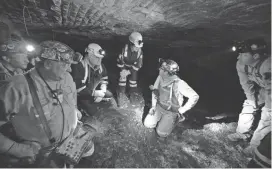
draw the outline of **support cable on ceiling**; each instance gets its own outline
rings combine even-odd
[[[32,24],[32,18],[29,11],[27,6],[25,5],[25,1],[22,2],[24,2],[23,13],[24,24],[27,35],[29,36],[29,34],[26,23],[25,12],[25,10],[26,8],[31,22]],[[35,3],[36,5],[36,2]]]
[[[24,6],[23,11],[24,24],[27,35],[29,36],[29,34],[26,23],[25,13],[25,9],[27,9],[28,14],[30,18],[31,23],[32,23],[32,19],[27,6]]]

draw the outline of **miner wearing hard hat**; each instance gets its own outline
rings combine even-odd
[[[129,37],[129,43],[125,45],[118,57],[117,60],[117,65],[120,69],[119,87],[118,96],[118,102],[119,106],[125,106],[127,98],[125,94],[126,85],[127,83],[127,78],[129,82],[129,94],[132,105],[135,105],[135,101],[139,98],[136,90],[137,88],[138,71],[140,70],[143,64],[143,54],[142,50],[143,44],[143,39],[142,35],[138,32],[132,32]]]
[[[78,95],[78,103],[82,108],[86,110],[89,104],[96,103],[103,101],[114,101],[113,95],[108,89],[108,76],[107,71],[102,61],[105,55],[105,50],[102,49],[101,46],[95,43],[90,43],[85,50],[85,55],[83,60],[77,64],[72,65],[72,71],[71,73],[76,84]]]
[[[241,86],[243,88],[246,98],[243,104],[243,109],[239,116],[238,125],[235,133],[228,135],[228,138],[233,141],[246,140],[250,138],[252,134],[252,128],[255,114],[260,110],[261,114],[261,118],[257,128],[254,132],[249,145],[244,151],[251,154],[255,148],[259,145],[264,136],[271,131],[271,56],[267,52],[267,48],[266,44],[264,40],[257,38],[259,39],[250,39],[241,44],[238,48],[239,55],[236,67],[238,74]]]
[[[13,76],[0,87],[0,121],[3,126],[9,126],[15,135],[0,133],[0,152],[19,160],[27,158],[29,163],[35,163],[36,157],[41,157],[38,159],[48,159],[54,149],[73,132],[77,125],[79,112],[76,105],[77,94],[75,84],[71,76],[67,71],[70,67],[71,63],[75,62],[73,50],[69,46],[57,41],[45,41],[40,44],[41,50],[40,57],[40,61],[36,64],[34,69],[31,69],[27,74]],[[37,163],[37,167],[49,167],[55,159],[50,159],[47,164],[43,163],[46,166],[41,166]]]
[[[0,84],[2,80],[3,81],[7,80],[11,77],[17,74],[22,74],[27,67],[28,63],[29,63],[28,56],[27,45],[24,41],[20,40],[12,39],[10,39],[0,44]]]
[[[179,70],[178,64],[174,60],[166,59],[168,60],[163,60],[159,69],[159,75],[156,80],[152,90],[153,90],[152,95],[152,106],[149,111],[149,113],[144,120],[144,125],[148,128],[156,128],[156,131],[159,136],[164,137],[168,136],[172,131],[177,121],[182,121],[186,118],[182,115],[189,110],[193,108],[198,101],[199,100],[199,96],[185,81],[181,79],[176,75]],[[188,100],[184,105],[184,96],[188,98]]]

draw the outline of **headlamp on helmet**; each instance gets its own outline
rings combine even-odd
[[[9,55],[13,53],[23,53],[32,54],[35,50],[34,44],[33,46],[32,44],[25,41],[13,39],[9,39],[9,40],[1,44],[0,47],[1,55]]]
[[[102,58],[104,57],[106,53],[105,50],[102,49],[101,46],[97,45],[99,44],[92,43],[88,45],[88,46],[85,50],[85,52],[86,54],[90,52],[93,52],[96,57]]]
[[[77,52],[74,53],[73,62],[78,63],[83,59],[83,55],[82,57],[81,53]]]
[[[78,58],[76,54],[75,56],[75,52],[67,45],[63,43],[56,41],[45,41],[41,43],[41,58],[58,61],[74,64],[77,63],[79,56]]]
[[[98,51],[99,54],[105,56],[106,53],[105,50],[101,49]]]
[[[267,47],[266,42],[262,39],[250,39],[248,40],[239,42],[235,42],[237,43],[232,47],[232,51],[240,53],[248,53],[246,52],[253,53],[264,53],[266,51]]]
[[[160,59],[161,64],[160,69],[161,69],[168,72],[170,76],[171,75],[174,75],[179,71],[179,67],[177,63],[175,61],[168,59],[166,60]]]
[[[137,47],[139,48],[143,47],[143,39],[142,35],[138,32],[135,32],[131,33],[129,37],[129,41]]]
[[[32,52],[36,49],[35,48],[33,45],[29,44],[27,46],[26,44],[26,49],[28,52]]]

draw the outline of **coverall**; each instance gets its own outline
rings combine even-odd
[[[22,74],[24,71],[21,69],[16,69],[13,71],[9,70],[4,64],[0,62],[0,86],[2,82],[2,81],[6,81],[7,80],[13,76],[18,74]]]
[[[138,49],[140,50],[137,52],[131,51],[131,49],[127,43],[123,49],[122,48],[122,52],[119,56],[117,60],[117,66],[121,69],[120,76],[119,81],[119,85],[121,92],[125,92],[126,85],[127,81],[127,76],[129,79],[129,83],[130,91],[134,93],[137,87],[138,72],[141,67],[142,67],[143,63],[143,54],[142,49]],[[130,75],[123,75],[121,72],[125,69],[129,71],[130,71]]]
[[[38,142],[41,146],[40,155],[46,157],[47,152],[51,150],[55,145],[71,134],[74,130],[77,124],[78,118],[77,120],[76,99],[76,91],[75,84],[70,74],[67,71],[62,81],[53,81],[47,82],[54,92],[56,90],[61,90],[62,94],[58,96],[60,103],[61,101],[62,108],[48,88],[45,83],[37,73],[36,69],[31,69],[30,74],[34,82],[41,105],[49,127],[52,133],[52,137],[55,141],[50,143],[48,136],[40,123],[38,114],[31,95],[28,84],[24,75],[20,75],[14,76],[8,81],[0,87],[0,104],[1,114],[0,118],[1,122],[11,122],[18,139],[15,141],[26,142],[24,141],[33,142]],[[20,153],[20,150],[14,149],[12,142],[7,140],[7,137],[0,133],[0,144],[2,153],[9,153],[10,151]],[[63,118],[62,109],[63,108],[64,116]],[[45,168],[49,166],[41,166]],[[24,156],[22,153],[20,156]]]
[[[259,109],[261,109],[261,117],[257,128],[254,132],[251,140],[249,145],[258,146],[265,135],[271,131],[271,56],[269,57],[265,57],[260,60],[256,65],[252,66],[247,65],[243,65],[238,61],[236,66],[240,82],[245,94],[247,99],[244,102],[242,111],[239,116],[238,125],[236,131],[238,133],[244,134],[248,134],[251,130],[253,124],[255,112]],[[261,107],[264,104],[262,108]]]
[[[71,73],[75,82],[78,94],[78,102],[80,106],[83,106],[83,108],[86,108],[87,104],[93,103],[95,102],[97,98],[93,96],[95,90],[100,90],[104,84],[106,88],[108,84],[108,77],[107,70],[102,62],[100,66],[95,68],[95,69],[89,66],[84,62],[81,62],[78,64],[71,65],[72,71]],[[102,98],[109,98],[113,97],[113,95],[110,91],[105,89],[105,96]]]
[[[178,109],[182,106],[185,110],[189,110],[198,102],[199,96],[186,82],[182,80],[177,76],[173,75],[169,81],[163,81],[159,75],[157,78],[154,85],[154,88],[157,94],[153,94],[152,103],[153,104],[155,98],[157,101],[156,107],[154,115],[147,115],[144,121],[144,125],[149,128],[156,128],[157,133],[162,137],[168,136],[172,131],[179,113]],[[184,96],[189,99],[183,107],[184,100]]]

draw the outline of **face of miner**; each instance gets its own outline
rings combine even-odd
[[[28,55],[25,53],[12,53],[8,58],[7,60],[12,67],[17,68],[24,69],[22,70],[26,69],[29,62]]]
[[[88,58],[86,59],[89,64],[98,66],[101,65],[102,60],[104,56],[99,53],[99,50],[102,50],[102,48],[98,49],[88,48],[87,47],[86,56],[84,56]]]

